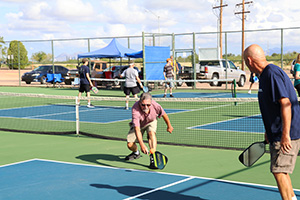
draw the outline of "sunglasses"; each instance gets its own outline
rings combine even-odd
[[[148,107],[152,106],[150,105],[152,104],[140,104],[144,107],[147,106]]]

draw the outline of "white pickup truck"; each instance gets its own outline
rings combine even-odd
[[[243,87],[245,83],[246,79],[246,75],[245,71],[241,70],[237,67],[236,67],[232,61],[223,59],[219,59],[221,60],[205,60],[198,62],[200,63],[196,65],[196,79],[203,79],[214,80],[209,84],[212,86],[221,86],[221,85],[226,82],[219,81],[219,79],[235,79],[238,85],[238,86]],[[179,78],[183,80],[192,80],[193,78],[193,68],[191,67],[185,67],[183,71],[179,74]],[[191,82],[187,82],[188,87],[193,85],[193,83]]]

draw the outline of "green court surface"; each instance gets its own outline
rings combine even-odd
[[[147,155],[143,155],[140,159],[133,161],[125,162],[124,157],[130,153],[126,146],[126,142],[100,139],[83,136],[69,135],[45,135],[24,133],[8,132],[1,131],[0,134],[0,165],[4,165],[36,158],[87,164],[108,166],[129,169],[150,170],[148,167],[149,163],[149,159]],[[269,154],[265,154],[253,167],[247,168],[242,165],[237,159],[242,150],[230,150],[180,146],[159,144],[157,149],[167,155],[169,159],[167,166],[162,172],[226,180],[266,185],[276,186],[275,180],[269,170]],[[76,96],[78,93],[77,89],[63,88],[18,87],[0,87],[0,92],[31,93],[40,94],[61,95]],[[300,158],[298,157],[297,163],[294,172],[291,176],[294,188],[300,190]],[[123,97],[124,94],[119,90],[100,90],[98,95]],[[115,133],[125,138],[128,130],[128,120]],[[158,123],[165,129],[165,124],[161,118]],[[168,135],[168,133],[161,133],[171,138],[174,135]],[[180,121],[174,118],[174,124]],[[152,92],[159,94],[162,90]],[[202,120],[209,120],[208,116]],[[168,103],[163,106],[167,107]],[[230,143],[231,141],[223,141]]]
[[[97,139],[82,136],[78,137],[74,136],[60,136],[31,134],[8,132],[0,132],[0,165],[3,165],[36,158],[77,163],[81,163],[131,169],[148,170],[149,160],[148,156],[144,155],[138,160],[126,162],[123,158],[130,153],[126,146],[126,142]],[[265,154],[253,167],[247,168],[240,163],[237,158],[241,151],[188,147],[162,145],[158,145],[158,149],[169,157],[169,161],[165,169],[158,172],[164,172],[210,178],[267,185],[276,185],[272,175],[269,171],[269,154]],[[293,185],[295,189],[300,189],[300,180],[296,177],[300,177],[300,160],[298,157],[298,163],[292,176]]]

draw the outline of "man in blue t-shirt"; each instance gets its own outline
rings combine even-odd
[[[266,141],[270,144],[271,166],[271,170],[276,180],[282,199],[287,200],[293,200],[297,199],[294,193],[289,174],[293,172],[300,146],[300,109],[294,88],[288,76],[282,69],[275,65],[268,63],[261,47],[255,44],[249,46],[244,53],[244,60],[251,72],[260,74],[258,97],[260,109],[265,128],[265,135]]]
[[[82,61],[83,65],[79,68],[80,84],[78,97],[79,97],[78,103],[80,103],[80,98],[83,92],[86,92],[86,95],[88,98],[90,97],[90,88],[94,86],[93,85],[90,78],[90,71],[88,65],[89,60],[87,58],[83,58]],[[87,107],[92,108],[94,107],[91,103],[89,98],[88,103]]]

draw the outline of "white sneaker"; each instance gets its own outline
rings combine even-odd
[[[88,104],[87,107],[90,108],[94,108],[94,105],[90,104]]]
[[[250,91],[249,89],[248,94],[251,94],[251,90]]]

